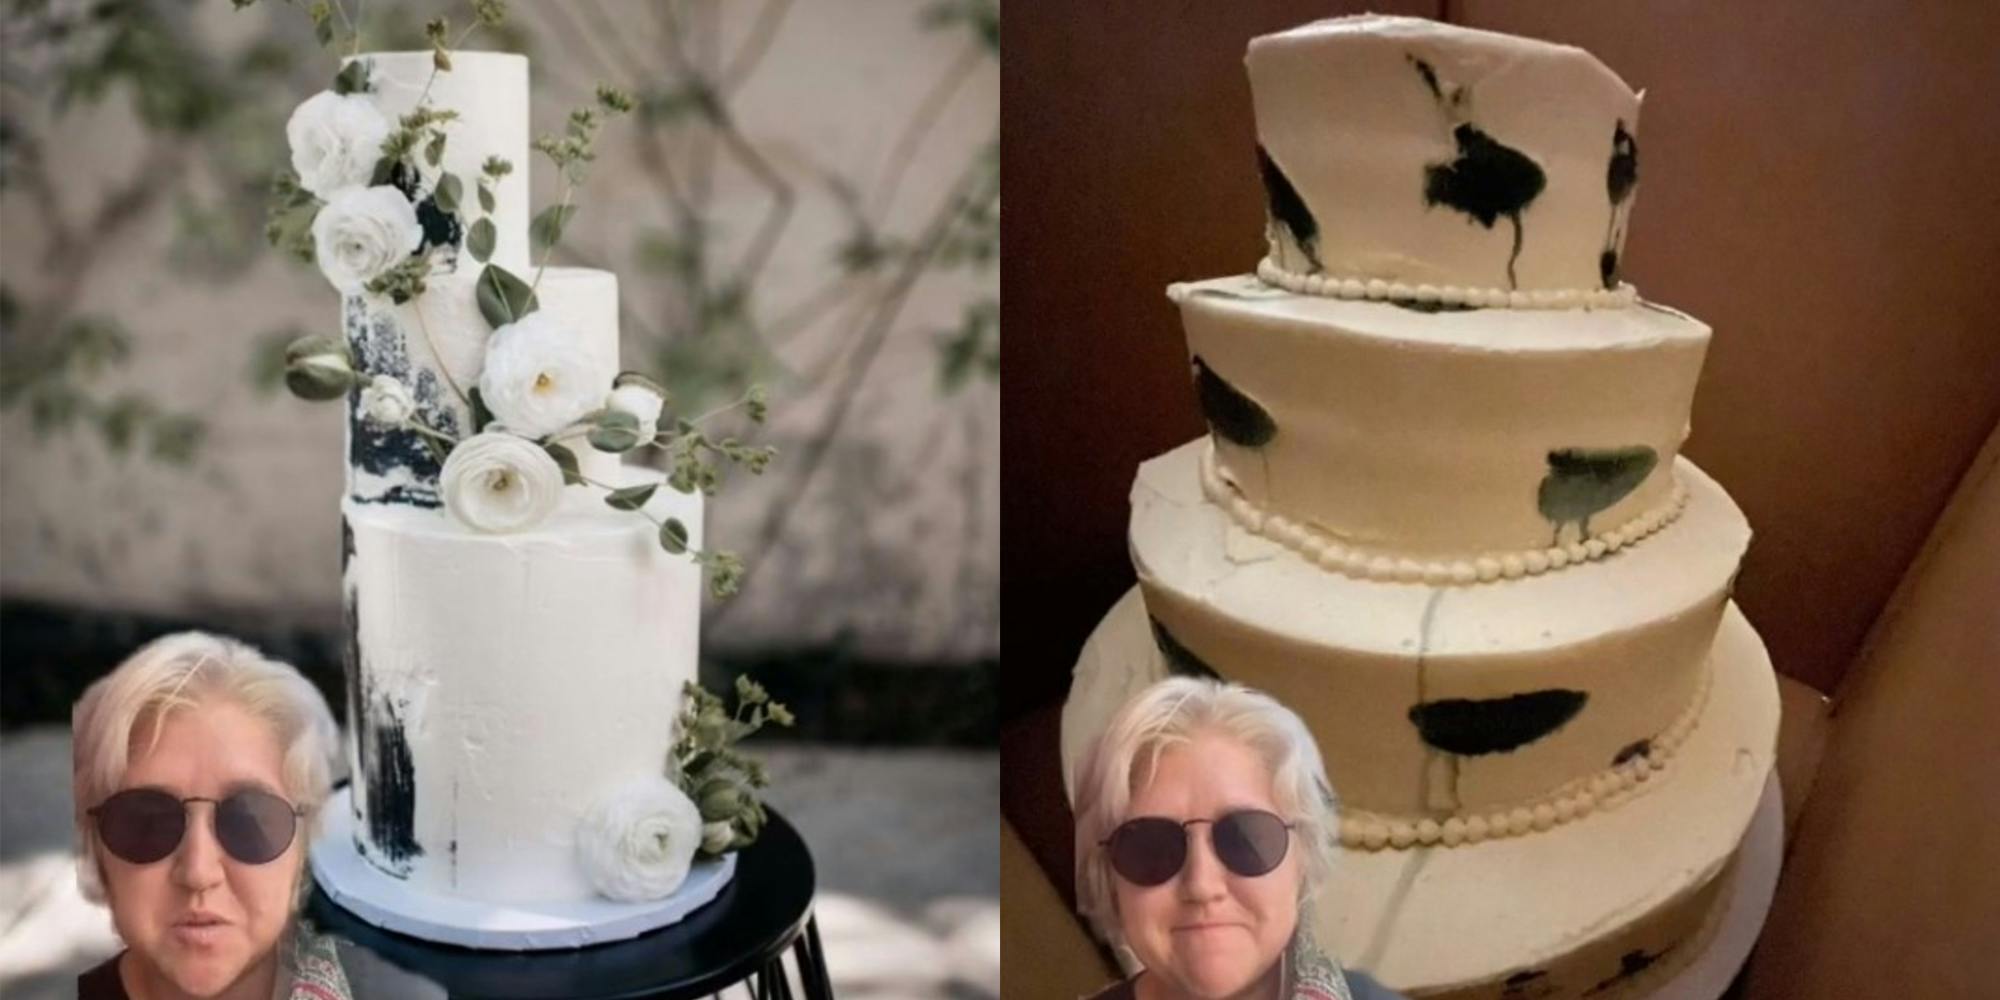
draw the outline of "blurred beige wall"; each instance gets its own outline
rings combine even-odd
[[[738,130],[794,191],[795,203],[751,303],[759,322],[799,319],[774,345],[773,422],[761,435],[786,453],[762,481],[739,476],[710,507],[711,542],[756,558],[751,582],[708,630],[711,649],[755,650],[850,640],[859,654],[917,661],[995,657],[999,644],[998,386],[978,377],[953,394],[940,389],[938,334],[957,326],[966,303],[997,295],[997,271],[943,270],[922,275],[870,354],[864,314],[822,303],[878,301],[895,274],[888,270],[834,295],[837,251],[853,230],[825,178],[844,177],[872,199],[865,208],[885,236],[914,239],[998,128],[998,69],[967,31],[925,26],[922,0],[682,3],[682,21],[669,26],[654,3],[511,4],[533,44],[534,131],[554,131],[597,81],[632,87],[667,75],[664,34],[678,26],[696,62],[764,49],[727,101]],[[133,335],[131,362],[94,384],[107,394],[142,386],[164,405],[195,410],[211,425],[200,461],[188,470],[112,453],[88,430],[39,438],[18,410],[0,421],[0,596],[190,616],[247,612],[322,621],[338,611],[338,512],[344,466],[341,408],[257,393],[246,374],[257,336],[290,323],[313,332],[337,329],[338,299],[317,272],[264,247],[241,280],[215,286],[171,271],[176,198],[167,196],[100,252],[78,290],[78,308],[117,317]],[[672,282],[650,278],[632,264],[639,234],[673,219],[629,122],[609,125],[558,262],[617,269],[627,307],[661,331],[689,308]],[[148,148],[124,94],[62,118],[10,91],[10,113],[35,129],[56,169],[60,213],[80,219],[128,179]],[[715,259],[737,260],[773,202],[767,189],[701,129],[687,129],[662,147],[690,184],[706,174],[716,212]],[[0,198],[0,279],[27,300],[65,280],[44,266],[50,239],[32,192],[10,184]],[[227,51],[301,13],[274,2],[241,14],[218,2],[193,5],[192,31],[205,43]],[[800,458],[836,411],[842,417],[809,484]],[[627,366],[645,367],[645,331],[625,326]],[[300,57],[332,78],[333,60],[298,32]],[[792,507],[774,546],[755,543],[773,509]],[[535,205],[554,199],[553,171],[534,164]],[[281,117],[312,88],[269,95]],[[188,176],[189,191],[211,182],[197,165]],[[9,59],[32,67],[36,53],[10,52]]]

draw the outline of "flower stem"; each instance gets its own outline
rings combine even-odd
[[[530,285],[530,299],[534,297],[547,266],[548,259],[555,245],[552,240],[544,249],[533,279]],[[569,205],[576,186],[565,177],[562,194],[555,217],[560,220]]]
[[[405,426],[410,430],[448,445],[454,446],[458,443],[458,439],[430,427],[414,416],[406,421]]]

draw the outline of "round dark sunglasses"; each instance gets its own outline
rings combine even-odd
[[[1107,848],[1111,867],[1124,879],[1143,888],[1160,885],[1175,877],[1187,862],[1191,825],[1208,822],[1214,854],[1226,869],[1242,877],[1264,876],[1282,863],[1288,851],[1293,825],[1264,810],[1239,810],[1217,818],[1179,821],[1162,817],[1136,817],[1120,825],[1101,845]]]
[[[245,864],[266,864],[283,854],[293,839],[303,809],[272,793],[252,788],[234,792],[219,800],[199,797],[179,798],[161,789],[143,788],[120,791],[86,812],[96,821],[99,836],[107,849],[130,864],[150,864],[169,856],[179,847],[187,831],[189,802],[212,802],[212,822],[216,841],[229,856]]]

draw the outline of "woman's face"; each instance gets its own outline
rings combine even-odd
[[[211,803],[189,803],[186,833],[174,853],[152,864],[135,865],[98,846],[114,926],[137,960],[129,967],[137,974],[201,998],[218,995],[249,973],[262,971],[288,921],[305,851],[298,835],[276,860],[252,866],[228,856],[215,839]],[[197,797],[219,800],[240,789],[254,786],[289,799],[282,778],[282,749],[270,726],[233,702],[217,701],[169,711],[153,744],[151,722],[135,726],[127,774],[122,788],[160,788],[179,798]],[[211,927],[189,927],[189,920],[220,921]]]
[[[1209,823],[1190,826],[1187,859],[1181,871],[1163,884],[1142,888],[1113,875],[1121,924],[1128,943],[1147,969],[1186,996],[1205,998],[1235,997],[1276,978],[1278,961],[1295,930],[1302,872],[1300,854],[1294,841],[1279,867],[1260,877],[1242,877],[1224,868],[1212,849]],[[1253,750],[1227,735],[1203,733],[1160,754],[1150,781],[1135,790],[1127,817],[1158,816],[1175,820],[1214,819],[1236,810],[1262,809],[1292,820],[1276,803],[1269,769]]]

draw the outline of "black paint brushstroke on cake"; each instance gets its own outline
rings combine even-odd
[[[1192,361],[1199,403],[1205,419],[1214,433],[1231,443],[1250,448],[1258,448],[1270,442],[1278,432],[1275,422],[1264,408],[1215,372],[1197,354]]]
[[[1636,489],[1657,466],[1658,455],[1650,446],[1636,445],[1611,449],[1568,448],[1552,450],[1546,456],[1548,471],[1538,488],[1537,502],[1540,513],[1555,526],[1556,543],[1560,542],[1562,527],[1572,521],[1579,525],[1578,541],[1589,538],[1589,518],[1612,506]]]
[[[365,494],[357,488],[349,492],[354,501],[370,503],[398,503],[428,508],[442,506],[436,487],[442,464],[424,437],[410,430],[385,428],[364,418],[357,387],[350,394],[348,407],[349,429],[349,460],[355,469],[385,478],[405,469],[412,481],[387,487],[378,493]],[[395,378],[409,388],[426,423],[451,436],[461,436],[458,417],[440,402],[447,390],[431,369],[417,369],[411,362],[402,332],[387,312],[374,313],[364,298],[350,297],[344,306],[345,332],[357,370],[369,376],[384,375]]]
[[[1406,310],[1429,314],[1474,311],[1482,307],[1460,302],[1449,302],[1434,300],[1423,300],[1404,298],[1391,298],[1384,301],[1392,305]]]
[[[1671,946],[1656,953],[1648,953],[1642,949],[1635,949],[1620,956],[1620,969],[1608,978],[1599,982],[1583,995],[1590,996],[1602,993],[1639,974],[1652,966],[1673,949]]]
[[[1547,689],[1492,699],[1440,699],[1413,705],[1407,714],[1426,746],[1463,756],[1476,756],[1511,751],[1542,738],[1562,727],[1582,709],[1588,697],[1585,692],[1567,689]]]
[[[1619,257],[1617,250],[1617,227],[1621,208],[1629,197],[1638,180],[1638,155],[1635,137],[1625,129],[1625,122],[1621,119],[1616,122],[1612,139],[1612,151],[1607,167],[1607,194],[1610,206],[1605,246],[1599,260],[1601,280],[1606,289],[1616,288]]]
[[[1614,757],[1612,763],[1613,767],[1621,765],[1635,758],[1649,754],[1652,747],[1651,739],[1640,739],[1621,748]]]
[[[399,870],[391,870],[400,877],[408,877],[408,859],[425,854],[414,835],[415,786],[414,767],[401,714],[389,697],[374,698],[368,709],[368,738],[362,749],[362,767],[366,776],[367,814],[370,840],[378,853]]]
[[[1519,287],[1514,270],[1524,239],[1521,214],[1546,187],[1546,173],[1531,157],[1501,142],[1468,121],[1460,120],[1467,88],[1451,87],[1449,95],[1434,68],[1425,60],[1406,53],[1430,94],[1453,125],[1451,132],[1458,153],[1453,160],[1425,164],[1423,193],[1428,206],[1444,205],[1463,213],[1490,230],[1503,215],[1513,226],[1513,242],[1507,266],[1509,288]]]
[[[463,225],[455,213],[447,212],[438,205],[435,194],[419,199],[421,179],[417,172],[405,162],[399,161],[392,167],[388,184],[397,188],[414,205],[417,219],[423,232],[423,240],[414,255],[421,256],[433,248],[447,248],[455,252],[460,245],[464,235]]]
[[[1154,640],[1162,655],[1170,672],[1176,676],[1213,680],[1221,680],[1222,676],[1197,654],[1189,649],[1170,633],[1158,619],[1148,615],[1149,623]]]
[[[1272,222],[1285,230],[1316,272],[1322,270],[1317,247],[1318,223],[1301,196],[1260,143],[1256,148],[1260,174],[1267,197],[1267,205]]]

